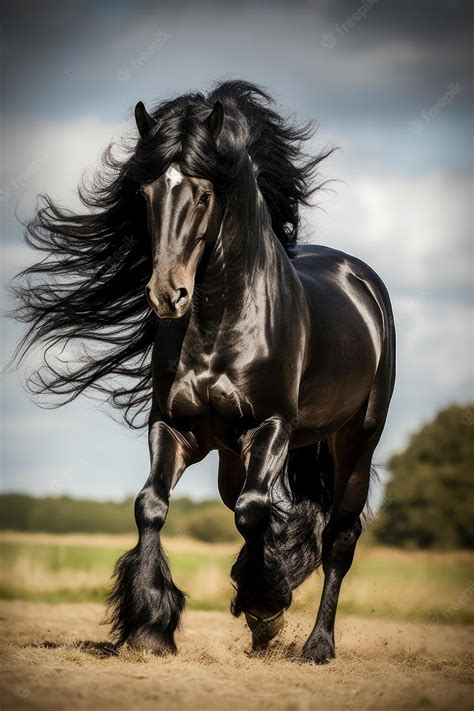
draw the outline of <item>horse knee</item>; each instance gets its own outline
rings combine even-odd
[[[271,502],[268,495],[264,495],[255,491],[249,491],[240,495],[235,506],[235,520],[236,526],[241,535],[245,538],[258,534],[264,531],[270,519],[271,507]]]
[[[164,491],[161,495],[150,487],[145,487],[139,494],[135,502],[135,517],[137,525],[140,530],[147,528],[157,531],[161,530],[165,522],[167,516],[169,505],[168,497],[164,495]]]

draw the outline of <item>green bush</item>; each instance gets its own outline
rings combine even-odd
[[[405,451],[393,456],[387,464],[391,477],[386,489],[385,502],[375,522],[374,535],[380,543],[397,546],[424,548],[474,548],[474,524],[471,497],[474,466],[474,404],[469,406],[452,406],[441,411],[432,422],[425,425],[412,436]]]
[[[233,542],[239,540],[239,535],[236,529],[232,512],[218,504],[215,504],[202,511],[191,514],[187,523],[188,532],[190,536],[203,541],[211,543],[222,542]]]

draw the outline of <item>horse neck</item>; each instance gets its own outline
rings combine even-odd
[[[267,207],[259,191],[252,169],[245,177],[230,201],[223,219],[220,232],[212,250],[200,290],[203,307],[200,311],[201,319],[224,320],[228,324],[255,319],[257,310],[260,317],[270,310],[274,310],[283,293],[292,287],[295,294],[302,288],[282,246],[274,235]]]

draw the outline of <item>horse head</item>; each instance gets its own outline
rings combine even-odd
[[[141,185],[140,190],[146,201],[148,231],[152,240],[153,273],[146,287],[146,294],[151,307],[160,318],[174,319],[181,318],[188,310],[192,301],[197,268],[207,245],[213,243],[218,234],[222,213],[214,186],[209,179],[184,174],[178,163],[172,163],[161,176],[149,183]],[[221,130],[224,116],[222,104],[217,101],[209,116],[203,121],[201,130],[208,134],[205,138],[216,141]],[[146,138],[157,126],[140,101],[135,110],[136,121],[141,138]]]

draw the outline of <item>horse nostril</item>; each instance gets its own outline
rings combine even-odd
[[[180,288],[178,289],[177,290],[177,297],[174,303],[174,308],[178,308],[184,304],[187,300],[188,296],[188,292],[186,288]]]

